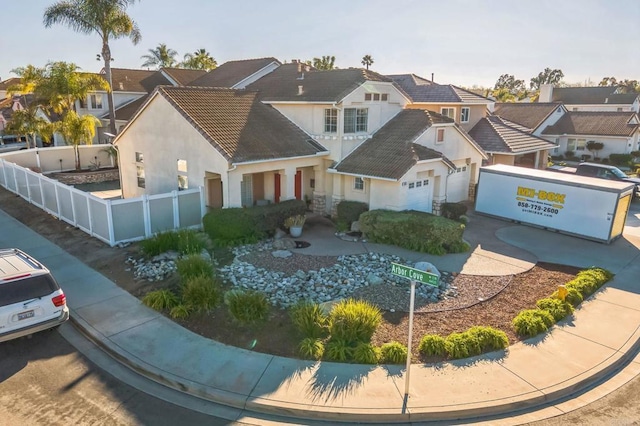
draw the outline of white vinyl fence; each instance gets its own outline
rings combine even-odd
[[[73,160],[73,147],[19,150],[14,153],[0,154],[0,185],[51,214],[112,246],[122,243],[145,239],[158,232],[182,228],[200,228],[205,211],[204,193],[202,188],[171,192],[166,194],[148,195],[136,198],[113,200],[104,200],[49,178],[42,174],[61,170],[60,163]],[[84,157],[93,159],[99,155],[97,150],[103,150],[104,146],[97,146],[95,151],[84,150]],[[34,172],[28,168],[38,168],[42,173]]]

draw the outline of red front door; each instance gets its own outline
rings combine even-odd
[[[296,173],[295,178],[295,187],[294,189],[295,197],[298,201],[302,199],[302,173],[299,169]]]
[[[279,203],[281,194],[281,178],[280,174],[276,173],[274,176],[274,198],[275,203]]]

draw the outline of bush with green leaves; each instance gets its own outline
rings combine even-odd
[[[447,354],[445,338],[441,336],[433,334],[429,334],[423,336],[420,341],[418,349],[420,353],[426,356],[444,356]]]
[[[307,359],[319,360],[323,357],[325,348],[322,340],[320,339],[308,337],[301,341],[298,347],[299,353],[302,358]]]
[[[632,161],[633,161],[633,156],[630,154],[610,154],[609,156],[609,160],[612,165],[614,165],[626,167],[630,166]]]
[[[214,278],[203,275],[190,277],[182,282],[181,287],[181,292],[183,304],[187,306],[194,311],[201,312],[209,312],[219,305],[222,297],[222,291],[220,285]]]
[[[170,290],[166,289],[162,289],[149,292],[142,298],[142,303],[151,308],[158,311],[169,310],[175,306],[178,305],[179,301],[178,297]]]
[[[296,328],[304,337],[317,338],[325,337],[328,333],[328,318],[321,306],[317,303],[308,301],[300,301],[289,309],[289,314],[293,324]]]
[[[565,301],[569,303],[576,308],[579,304],[583,302],[583,297],[581,292],[577,289],[573,287],[569,287],[565,286],[567,292],[565,297]],[[551,298],[559,299],[560,298],[558,289],[552,293]]]
[[[246,325],[256,324],[267,319],[270,311],[270,306],[266,296],[260,292],[249,290],[234,289],[227,291],[224,295],[224,301],[228,308],[229,312],[234,319],[240,323]]]
[[[547,331],[554,323],[554,317],[548,312],[541,309],[522,310],[513,320],[512,323],[518,335],[526,337],[532,337]]]
[[[352,223],[358,221],[361,214],[369,210],[368,204],[362,202],[352,201],[345,201],[340,202],[337,206],[337,221],[345,223],[349,228]]]
[[[152,237],[144,240],[140,242],[141,249],[144,254],[149,257],[170,251],[175,251],[181,254],[187,254],[200,253],[206,246],[203,236],[197,231],[189,229],[184,229],[177,231],[170,231],[158,233]]]
[[[329,330],[332,339],[343,340],[355,344],[362,342],[369,342],[374,333],[382,320],[382,315],[380,309],[372,304],[366,301],[350,299],[346,299],[337,303],[332,309],[329,315]]]
[[[587,275],[581,276],[577,275],[574,279],[565,284],[565,287],[569,289],[573,288],[580,292],[584,298],[589,296],[597,290],[599,286],[597,281],[594,277]]]
[[[461,333],[452,333],[447,336],[445,340],[445,346],[448,356],[453,359],[460,359],[481,354],[481,350],[478,339],[466,332]]]
[[[473,326],[465,332],[476,342],[473,343],[479,347],[480,353],[490,352],[507,348],[509,345],[509,339],[505,332],[488,326]]]
[[[439,216],[417,211],[405,211],[373,210],[363,213],[360,217],[360,229],[368,238],[370,242],[394,245],[415,251],[438,255],[468,251],[469,245],[463,241],[462,237],[465,228],[464,224]]]
[[[461,216],[465,215],[467,211],[467,205],[460,203],[443,203],[441,206],[441,212],[442,216],[448,219],[459,221]]]
[[[408,350],[406,346],[401,343],[394,341],[383,344],[380,349],[380,362],[388,364],[401,364],[406,363],[408,354]]]
[[[190,316],[192,312],[192,308],[190,306],[183,304],[179,304],[175,306],[170,310],[170,316],[175,319],[185,319]]]
[[[263,236],[259,231],[253,217],[247,212],[252,209],[240,208],[227,208],[225,209],[215,209],[206,214],[203,218],[203,228],[210,238],[214,245],[222,247],[240,245],[258,242]]]
[[[343,339],[337,339],[332,337],[327,343],[325,347],[325,358],[330,361],[345,362],[353,360],[354,352],[354,347],[350,343],[350,342]]]
[[[377,364],[381,357],[381,349],[377,347],[370,343],[362,342],[355,347],[353,355],[354,361],[361,364]]]
[[[182,281],[184,281],[197,276],[204,276],[212,278],[214,275],[214,270],[211,262],[198,254],[191,254],[177,260],[176,265],[177,271]]]
[[[177,236],[178,244],[177,251],[181,254],[185,255],[192,254],[201,253],[206,247],[205,237],[203,233],[199,232],[192,229],[182,229],[176,232]]]
[[[554,319],[555,323],[565,318],[573,313],[574,309],[570,302],[561,300],[557,298],[550,297],[548,298],[541,299],[536,302],[536,306],[541,309],[550,313]]]

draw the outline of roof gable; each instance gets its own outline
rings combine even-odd
[[[225,87],[230,88],[273,63],[281,64],[276,58],[270,57],[265,58],[251,59],[244,60],[228,61],[212,70],[206,74],[190,82],[190,86],[207,87]]]
[[[157,93],[168,101],[187,121],[191,123],[210,144],[231,163],[238,163],[279,159],[303,156],[310,156],[325,153],[326,149],[313,140],[304,132],[272,107],[259,102],[256,92],[230,89],[161,86],[157,88]]]
[[[634,124],[634,120],[638,120],[637,114],[633,112],[594,112],[572,111],[565,114],[557,123],[545,129],[542,133],[550,135],[576,135],[621,136],[627,137],[632,135],[638,128],[638,124]]]
[[[132,69],[112,68],[112,87],[114,92],[127,92],[150,93],[156,86],[171,84],[171,82],[159,71]],[[104,68],[99,75],[106,79]]]
[[[494,101],[453,85],[443,85],[434,83],[426,79],[413,74],[401,74],[399,75],[391,75],[387,76],[402,88],[409,96],[413,102],[418,103],[480,103],[489,104]]]
[[[191,82],[201,77],[208,72],[204,70],[189,69],[179,68],[161,68],[161,72],[177,83],[177,85],[184,86],[190,85]]]
[[[545,120],[559,108],[564,109],[562,105],[558,103],[495,103],[494,114],[512,122],[516,123],[529,129],[529,131],[533,131],[539,127]]]
[[[554,148],[554,144],[520,129],[516,127],[511,126],[504,120],[497,116],[488,116],[480,120],[469,132],[470,136],[487,152],[493,152],[509,154],[516,154]]]

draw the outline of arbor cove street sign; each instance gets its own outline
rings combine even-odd
[[[426,284],[437,287],[439,284],[439,279],[437,275],[417,269],[395,263],[392,263],[392,268],[391,273],[394,275],[414,281],[420,282]]]

